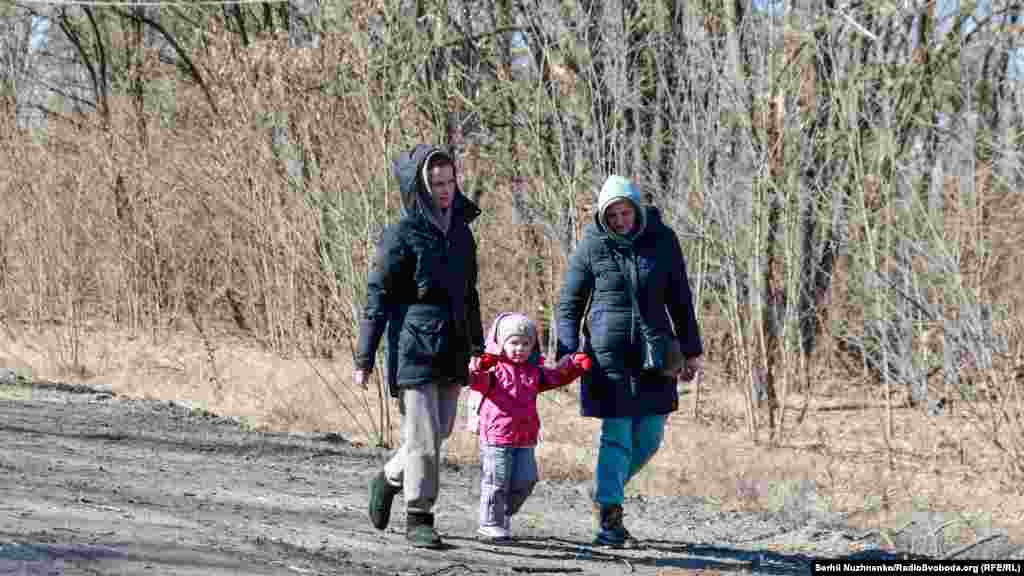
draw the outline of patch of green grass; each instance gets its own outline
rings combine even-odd
[[[14,383],[0,383],[0,400],[27,400],[32,398],[33,390],[28,381],[19,377]]]

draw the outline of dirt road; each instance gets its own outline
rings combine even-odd
[[[694,568],[769,574],[809,574],[811,558],[849,554],[872,544],[817,513],[780,518],[762,514],[718,512],[699,500],[678,498],[634,499],[627,503],[629,527],[646,544],[636,551],[592,549],[591,511],[579,485],[544,481],[513,526],[519,540],[499,548],[473,539],[478,490],[476,470],[448,466],[443,473],[443,494],[438,509],[438,526],[450,547],[442,551],[415,551],[404,544],[400,499],[389,531],[376,532],[365,517],[366,485],[385,457],[381,451],[349,445],[341,439],[249,432],[234,422],[173,403],[124,399],[101,391],[62,385],[0,385],[0,575],[125,575],[402,574],[457,576],[463,574],[679,574]]]

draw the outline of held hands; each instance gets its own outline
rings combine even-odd
[[[580,372],[589,372],[592,368],[592,359],[585,353],[579,352],[564,356],[558,364],[556,369],[564,376],[569,377],[574,375],[578,377]]]
[[[486,372],[498,364],[500,356],[488,353],[483,353],[478,356],[473,356],[470,360],[469,368],[471,372],[477,373]],[[592,368],[592,360],[587,354],[578,352],[571,355],[562,361],[588,373]]]
[[[497,365],[499,356],[488,353],[483,353],[478,356],[473,356],[470,360],[469,370],[475,373],[486,372],[496,365]]]
[[[694,357],[687,357],[683,366],[677,375],[678,379],[684,382],[690,382],[702,368],[702,356],[696,356]]]
[[[586,353],[578,352],[571,355],[571,361],[573,365],[581,369],[585,372],[589,372],[592,368],[592,359]]]

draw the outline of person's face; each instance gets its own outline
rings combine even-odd
[[[533,348],[533,343],[532,339],[526,336],[519,335],[515,335],[506,339],[502,349],[505,356],[514,362],[525,362],[529,358]]]
[[[605,221],[612,231],[619,235],[626,236],[633,230],[635,223],[636,211],[632,202],[624,199],[612,203],[607,208],[605,212]]]
[[[429,171],[429,182],[433,201],[436,208],[443,210],[447,210],[451,205],[455,193],[456,185],[454,167],[450,164],[444,164],[432,167]]]

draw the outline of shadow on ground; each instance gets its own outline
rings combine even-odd
[[[283,552],[292,558],[300,558],[312,566],[320,566],[360,568],[359,574],[372,573],[372,567],[361,566],[349,560],[347,552],[339,550],[330,552],[310,550],[281,542],[266,542],[257,549],[246,552],[235,550],[220,550],[215,546],[201,548],[186,546],[171,546],[166,542],[115,542],[104,544],[54,542],[52,536],[43,534],[37,538],[26,539],[19,535],[21,541],[10,540],[0,534],[0,574],[29,575],[127,573],[188,573],[218,575],[234,574],[263,575],[282,573],[282,565],[277,559]]]
[[[713,570],[721,572],[748,572],[755,571],[760,574],[803,575],[811,573],[814,557],[801,554],[787,554],[761,550],[748,550],[719,546],[685,543],[667,540],[645,540],[638,548],[620,549],[592,546],[589,541],[579,541],[562,538],[519,538],[511,542],[502,544],[477,544],[500,549],[501,554],[506,557],[536,560],[549,560],[553,563],[550,569],[536,567],[520,570],[526,572],[548,572],[559,573],[578,572],[583,570],[565,568],[564,563],[571,561],[622,565],[626,572],[633,572],[640,568],[663,570],[667,569],[684,570]],[[474,540],[449,537],[449,540],[461,540],[469,542]]]

